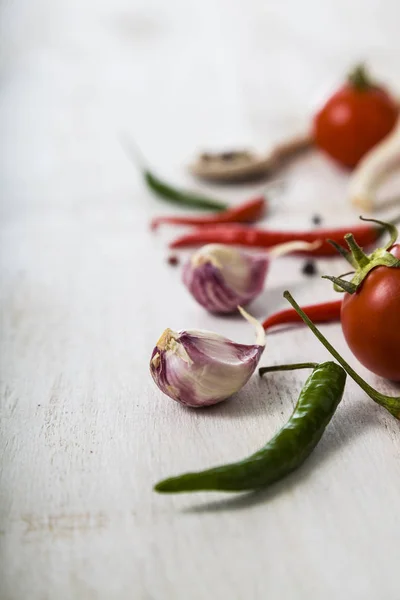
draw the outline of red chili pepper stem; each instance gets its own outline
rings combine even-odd
[[[370,398],[390,412],[394,416],[400,420],[400,397],[393,397],[385,395],[377,391],[364,380],[344,359],[339,353],[330,343],[303,311],[291,295],[289,291],[284,291],[284,298],[289,302],[316,337],[345,370],[348,374],[365,392]]]
[[[313,369],[317,367],[319,363],[307,362],[305,363],[297,363],[291,364],[277,365],[266,367],[261,367],[258,372],[261,377],[266,373],[272,372],[283,371],[296,370],[309,368]]]

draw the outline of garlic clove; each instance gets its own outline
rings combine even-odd
[[[150,363],[151,374],[156,384],[166,395],[187,406],[196,407],[208,406],[223,401],[241,389],[250,378],[257,366],[265,346],[265,332],[260,323],[240,308],[241,313],[255,328],[257,336],[255,345],[238,344],[224,337],[212,332],[197,330],[191,330],[176,332],[170,329],[165,330],[153,351]]]
[[[295,240],[274,246],[268,253],[258,254],[251,254],[223,244],[208,244],[199,249],[184,266],[183,273],[183,282],[197,302],[212,313],[233,313],[239,305],[246,305],[257,297],[263,289],[271,258],[276,258],[292,252],[304,250],[310,251],[321,245],[320,239],[312,243]]]
[[[195,253],[183,269],[183,282],[196,300],[200,304],[209,311],[215,313],[233,313],[239,305],[246,305],[256,297],[262,291],[270,262],[268,255],[253,255],[222,244],[208,244]]]
[[[380,187],[390,175],[400,168],[400,119],[395,129],[378,144],[371,149],[363,158],[352,173],[349,186],[349,197],[354,206],[358,207],[365,211],[370,212],[377,208],[376,198]]]

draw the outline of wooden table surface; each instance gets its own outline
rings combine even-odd
[[[240,458],[260,447],[288,418],[306,375],[301,372],[275,374],[264,381],[255,376],[232,400],[208,410],[186,410],[163,395],[152,382],[147,364],[153,347],[164,328],[208,328],[242,342],[251,342],[254,334],[244,321],[207,315],[190,297],[180,282],[180,269],[167,265],[166,242],[178,231],[166,228],[155,235],[148,230],[150,216],[174,210],[151,196],[121,147],[120,133],[132,134],[158,172],[178,184],[195,186],[184,166],[197,149],[242,146],[266,149],[278,140],[305,127],[316,101],[360,58],[367,60],[377,75],[398,88],[400,50],[398,1],[264,2],[260,0],[172,0],[6,0],[1,7],[0,117],[1,145],[1,413],[0,600],[248,600],[252,599],[399,600],[400,488],[400,425],[349,380],[343,401],[316,451],[302,469],[267,491],[255,495],[201,494],[170,497],[153,494],[152,485],[161,477]],[[358,217],[346,202],[347,175],[314,152],[283,173],[284,187],[274,192],[268,225],[287,228],[310,227],[313,213],[321,214],[325,224],[348,224]],[[259,319],[286,305],[281,293],[288,287],[300,303],[334,297],[329,282],[301,275],[302,260],[290,258],[274,262],[265,291],[249,309]],[[328,354],[306,329],[270,335],[260,364],[327,359]],[[371,383],[394,394],[397,388],[365,372],[349,354],[337,325],[324,326],[325,333]],[[236,202],[264,188],[260,186],[209,189]],[[338,274],[345,270],[341,259],[320,261],[318,272]]]

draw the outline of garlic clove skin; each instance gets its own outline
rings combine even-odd
[[[239,305],[246,305],[260,294],[263,288],[270,261],[267,255],[253,255],[222,244],[210,244],[203,247],[193,255],[183,270],[183,282],[197,302],[212,313],[233,313]]]
[[[240,308],[243,316],[256,327],[257,335],[256,344],[252,345],[238,344],[224,337],[212,332],[197,330],[190,330],[175,332],[169,328],[165,330],[153,351],[150,363],[150,371],[153,379],[161,391],[177,402],[190,407],[203,407],[218,403],[228,398],[238,391],[247,383],[257,366],[265,346],[265,333],[261,324]]]

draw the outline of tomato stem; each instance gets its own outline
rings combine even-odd
[[[303,369],[310,368],[315,369],[318,365],[318,363],[308,362],[303,363],[297,363],[291,364],[277,365],[266,367],[261,367],[259,370],[259,375],[262,376],[266,373],[280,371],[285,371]]]
[[[368,73],[364,64],[359,64],[351,71],[348,77],[348,81],[352,87],[359,91],[363,92],[375,87]]]
[[[387,396],[377,391],[364,380],[343,358],[307,316],[291,295],[289,291],[285,291],[284,296],[315,335],[323,345],[339,363],[352,378],[365,392],[370,398],[390,412],[394,416],[398,419],[400,419],[400,397],[395,397]]]
[[[369,259],[367,255],[363,252],[362,248],[358,245],[353,235],[354,234],[349,233],[344,236],[344,238],[351,252],[352,256],[354,260],[357,264],[361,268],[365,266],[369,263]]]

